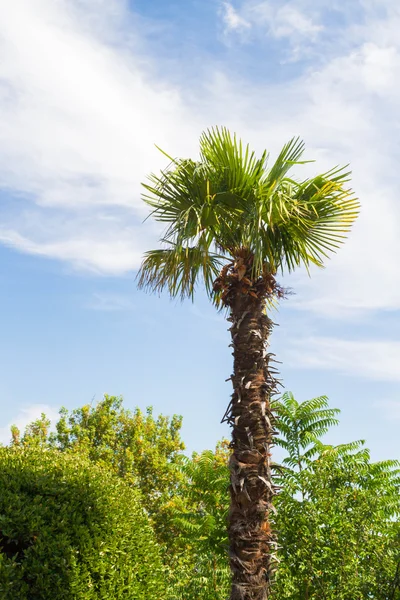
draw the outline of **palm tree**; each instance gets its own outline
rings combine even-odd
[[[285,293],[276,280],[277,270],[291,272],[297,267],[315,265],[322,267],[324,259],[342,243],[358,213],[359,203],[347,185],[350,174],[340,167],[313,178],[300,181],[290,178],[288,174],[292,166],[303,164],[304,143],[296,137],[284,146],[274,164],[269,168],[266,150],[260,158],[225,128],[214,128],[201,134],[199,160],[168,158],[171,164],[158,175],[150,175],[143,198],[152,210],[152,216],[166,227],[160,248],[146,253],[139,274],[139,287],[158,292],[166,289],[172,297],[193,298],[198,283],[202,280],[208,295],[217,308],[227,308],[234,359],[232,379],[233,394],[224,419],[232,426],[232,453],[230,459],[231,501],[228,525],[232,577],[231,600],[265,600],[269,595],[271,578],[275,567],[274,552],[277,542],[269,524],[269,516],[277,490],[271,475],[271,449],[274,433],[273,397],[277,392],[276,370],[271,366],[274,357],[267,349],[273,323],[266,310]]]

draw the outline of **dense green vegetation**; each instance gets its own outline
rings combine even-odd
[[[31,438],[35,428],[30,428],[31,443],[24,443],[0,449],[0,597],[4,600],[66,600],[129,599],[146,600],[150,597],[164,598],[163,571],[159,548],[147,516],[143,508],[140,494],[106,468],[95,464],[78,453],[60,452],[46,447],[42,440]]]
[[[400,598],[399,566],[400,562],[400,528],[397,519],[400,509],[400,472],[398,462],[391,460],[373,463],[362,440],[334,447],[325,445],[319,439],[336,421],[336,411],[328,408],[326,397],[316,398],[299,405],[291,394],[285,394],[279,407],[281,439],[280,443],[287,452],[280,478],[282,489],[279,499],[276,526],[280,532],[281,552],[281,566],[277,580],[277,598],[290,600],[317,599],[363,599],[371,598],[384,600]]]
[[[45,416],[28,426],[23,435],[14,427],[11,448],[1,448],[0,529],[8,539],[18,540],[24,548],[11,558],[11,546],[0,554],[0,596],[5,599],[52,598],[153,598],[171,600],[226,600],[230,582],[227,552],[226,520],[229,507],[228,486],[229,482],[227,442],[221,442],[215,450],[186,457],[180,435],[181,419],[153,416],[151,411],[126,411],[120,398],[106,397],[97,406],[85,406],[70,413],[63,409],[55,431],[51,433]],[[275,478],[281,487],[272,524],[279,532],[279,546],[276,550],[279,565],[273,597],[280,600],[400,600],[400,530],[398,519],[400,508],[400,473],[397,461],[372,462],[363,441],[328,447],[320,438],[337,423],[338,411],[329,407],[325,396],[299,404],[291,394],[285,394],[276,405],[280,429],[278,444],[285,450],[285,459],[275,467]],[[155,539],[141,507],[145,510],[155,532]],[[95,508],[88,521],[88,506]],[[79,557],[73,555],[73,548],[80,549]],[[116,564],[115,572],[109,569],[110,564]]]

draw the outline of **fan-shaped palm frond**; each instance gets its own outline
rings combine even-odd
[[[303,164],[304,143],[298,138],[294,138],[285,145],[271,168],[267,166],[268,155],[265,150],[260,158],[225,128],[213,128],[203,133],[200,139],[200,160],[172,159],[167,169],[159,174],[150,175],[143,198],[152,210],[152,216],[167,227],[161,242],[167,248],[147,253],[139,275],[139,285],[157,291],[167,289],[172,296],[192,297],[198,281],[204,280],[209,296],[214,295],[211,283],[221,265],[237,258],[238,252],[245,248],[251,258],[253,279],[261,276],[266,266],[273,273],[280,268],[291,271],[301,265],[323,265],[324,259],[342,243],[358,213],[359,204],[352,191],[348,188],[349,174],[345,169],[336,168],[316,177],[299,182],[287,176],[293,166]]]
[[[209,248],[200,240],[197,245],[192,247],[186,246],[168,248],[149,251],[145,254],[139,277],[139,287],[150,287],[153,291],[160,292],[166,288],[172,297],[178,296],[185,297],[193,297],[200,274],[203,278],[207,292],[211,295],[213,282],[221,269],[223,263],[219,255],[209,252]]]

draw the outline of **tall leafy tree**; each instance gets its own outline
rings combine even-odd
[[[280,554],[281,564],[275,590],[278,600],[340,600],[355,599],[400,600],[400,531],[398,519],[400,512],[400,462],[392,460],[371,463],[369,452],[362,440],[336,446],[324,445],[320,439],[336,422],[337,410],[329,408],[326,397],[319,397],[299,404],[291,393],[286,393],[277,406],[281,436],[277,441],[287,452],[280,475],[283,492],[279,495],[276,525],[280,532]]]
[[[150,406],[144,414],[138,407],[133,412],[123,407],[123,398],[105,395],[101,401],[94,405],[88,404],[73,410],[61,409],[55,432],[49,432],[50,421],[44,416],[28,425],[22,435],[16,426],[12,426],[12,445],[28,447],[48,446],[85,455],[91,460],[111,469],[132,486],[140,489],[144,505],[153,522],[159,540],[169,544],[171,536],[168,514],[168,502],[173,497],[181,477],[179,472],[173,467],[179,460],[184,447],[180,434],[182,419],[176,415],[171,418],[162,415],[155,417]]]
[[[284,146],[274,164],[269,167],[266,150],[259,158],[226,129],[215,128],[203,133],[200,139],[200,156],[198,160],[169,158],[171,164],[159,174],[150,175],[143,198],[152,209],[152,216],[166,227],[160,248],[146,253],[139,273],[139,286],[157,292],[166,289],[172,297],[193,298],[198,282],[202,280],[208,295],[216,307],[228,309],[234,359],[232,382],[234,391],[225,417],[232,427],[232,454],[230,459],[231,501],[228,523],[230,546],[229,552],[232,575],[231,600],[263,600],[268,597],[274,565],[276,540],[268,522],[276,491],[271,474],[271,447],[273,440],[275,419],[270,400],[277,392],[277,380],[267,343],[274,324],[265,311],[268,306],[285,294],[276,280],[277,271],[292,271],[298,266],[323,265],[324,259],[342,243],[358,213],[359,205],[348,185],[349,172],[339,167],[310,179],[298,180],[288,176],[292,166],[303,164],[304,143],[296,137]]]

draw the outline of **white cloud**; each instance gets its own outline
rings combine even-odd
[[[137,266],[142,247],[135,238],[136,230],[125,225],[135,217],[137,225],[143,218],[144,210],[140,197],[140,183],[149,171],[165,163],[153,144],[175,148],[177,152],[185,152],[187,139],[197,139],[191,132],[196,126],[193,116],[188,119],[178,91],[174,86],[151,79],[149,66],[142,55],[139,43],[128,38],[127,31],[138,31],[122,1],[77,0],[53,2],[49,0],[16,0],[12,3],[0,2],[0,49],[2,56],[0,67],[0,185],[5,191],[2,212],[8,211],[1,219],[0,236],[4,241],[25,251],[63,259],[103,270],[121,272]],[[7,197],[7,189],[16,192],[32,206],[26,211],[13,210]],[[101,206],[114,208],[114,219],[108,223],[106,235],[98,239],[105,229],[98,211]],[[42,235],[38,235],[33,224],[39,222]],[[59,209],[64,210],[63,223],[58,219]],[[56,232],[53,224],[58,220],[57,239],[51,239]],[[122,28],[125,21],[132,29]],[[182,122],[186,124],[184,135],[181,126]]]
[[[248,29],[251,27],[250,23],[243,18],[239,14],[232,5],[228,2],[223,2],[223,19],[225,26],[225,32],[234,31],[239,31],[244,29]]]
[[[287,351],[285,362],[296,368],[303,368],[331,370],[357,377],[383,381],[400,381],[400,342],[387,340],[345,340],[328,337],[311,337],[295,340]]]
[[[278,6],[274,5],[271,1],[250,4],[249,10],[253,15],[254,21],[261,25],[266,25],[270,34],[277,38],[290,38],[295,35],[308,38],[315,38],[318,33],[322,31],[324,27],[307,14],[301,10],[301,8],[294,3],[288,3]]]
[[[270,0],[244,0],[236,10],[230,3],[224,3],[223,19],[225,26],[225,33],[242,33],[251,29],[253,38],[257,37],[266,38],[273,38],[286,41],[288,46],[290,60],[297,60],[309,51],[310,46],[317,40],[320,33],[324,30],[324,26],[318,21],[319,15],[309,3],[303,6],[304,2],[293,1],[284,3],[275,3]]]
[[[121,275],[137,268],[142,260],[143,248],[150,243],[155,243],[156,239],[153,228],[149,227],[142,230],[129,214],[108,218],[94,209],[86,216],[80,212],[61,215],[49,214],[48,210],[26,212],[20,221],[10,219],[0,226],[0,240],[3,244],[34,255],[62,260],[72,265],[75,269],[90,271],[96,274]]]
[[[298,304],[329,316],[352,316],[381,308],[392,310],[400,308],[400,276],[397,262],[400,255],[399,223],[400,219],[396,174],[399,157],[395,132],[398,127],[397,108],[400,98],[400,47],[380,47],[372,42],[367,42],[349,55],[335,59],[324,69],[309,77],[308,104],[303,115],[307,130],[307,138],[316,149],[318,164],[324,164],[330,154],[332,162],[350,163],[353,171],[353,186],[361,201],[361,212],[350,238],[334,258],[328,262],[326,271],[314,272],[311,281],[301,278],[294,279],[298,294]],[[323,137],[328,147],[323,148]]]
[[[236,129],[242,132],[259,150],[266,146],[275,154],[282,142],[297,134],[305,139],[307,147],[306,158],[316,158],[316,164],[309,165],[297,173],[309,174],[324,170],[338,164],[350,163],[353,173],[353,186],[361,201],[361,213],[347,242],[327,263],[327,270],[313,270],[311,280],[302,272],[289,277],[286,283],[294,288],[297,295],[289,300],[291,305],[317,312],[329,317],[346,317],[357,318],[377,309],[400,310],[400,271],[398,267],[400,252],[398,186],[397,175],[400,153],[397,141],[399,125],[398,110],[400,99],[400,39],[397,45],[384,46],[374,39],[374,21],[367,21],[362,35],[359,30],[357,47],[332,58],[322,66],[308,69],[297,78],[277,85],[236,85],[222,76],[213,84],[222,106],[229,106],[229,98],[235,98],[233,123]],[[400,28],[400,13],[396,21]]]
[[[49,405],[43,404],[35,404],[21,408],[14,418],[4,427],[0,427],[0,443],[7,445],[11,440],[11,436],[10,429],[12,425],[16,425],[22,433],[27,425],[40,417],[42,413],[45,413],[47,418],[53,423],[59,418],[58,412],[54,408]]]
[[[0,185],[19,194],[0,208],[0,240],[22,251],[55,258],[98,272],[121,274],[137,267],[144,249],[153,243],[157,232],[149,224],[138,226],[143,217],[139,185],[147,173],[166,163],[153,147],[153,141],[176,155],[194,154],[200,130],[214,123],[224,123],[261,151],[265,146],[274,154],[288,138],[300,133],[308,145],[307,157],[316,158],[318,163],[304,168],[305,174],[350,161],[354,176],[354,187],[362,202],[362,212],[350,239],[324,271],[314,272],[311,281],[301,273],[289,279],[297,294],[289,303],[330,316],[352,316],[378,309],[400,309],[400,248],[397,167],[400,157],[397,141],[400,70],[399,10],[375,13],[373,5],[364,3],[364,15],[340,30],[328,52],[322,45],[321,61],[284,83],[270,84],[245,79],[230,81],[221,67],[206,63],[202,87],[192,90],[185,79],[180,87],[150,78],[151,66],[141,48],[135,17],[128,13],[122,0],[58,0],[15,0],[11,3],[0,2],[1,54],[0,87]],[[323,4],[316,15],[305,0],[278,5],[271,14],[275,22],[298,28],[298,34],[319,41],[320,27],[324,25]],[[235,15],[252,24],[256,2],[231,10],[231,26],[241,26]]]

